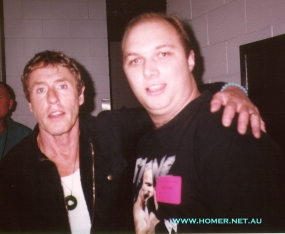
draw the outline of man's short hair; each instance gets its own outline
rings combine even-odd
[[[33,58],[27,63],[22,74],[21,79],[25,95],[27,100],[30,101],[30,92],[28,88],[29,76],[31,73],[37,69],[51,66],[53,67],[57,66],[61,66],[67,68],[73,75],[76,81],[77,86],[78,94],[81,94],[84,83],[81,77],[80,71],[79,70],[74,60],[70,58],[63,53],[62,52],[50,51],[47,50],[42,52],[35,54]]]
[[[130,21],[126,27],[125,32],[123,36],[122,43],[122,51],[123,49],[124,43],[128,34],[132,28],[140,24],[145,22],[149,22],[159,20],[168,22],[176,31],[179,37],[184,50],[187,57],[192,49],[191,43],[188,35],[184,27],[182,22],[175,16],[171,15],[167,15],[162,13],[144,13],[135,17]]]
[[[13,100],[14,102],[15,100],[15,94],[12,88],[7,84],[1,81],[0,82],[0,86],[4,87],[6,90],[8,94],[8,98]]]

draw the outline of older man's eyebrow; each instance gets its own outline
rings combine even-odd
[[[32,85],[33,87],[36,86],[42,85],[46,85],[48,83],[45,81],[35,81]],[[54,83],[58,83],[67,81],[68,80],[64,77],[62,78],[60,78],[54,81]]]

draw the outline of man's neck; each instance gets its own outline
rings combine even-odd
[[[152,114],[154,113],[149,113],[150,116],[153,122],[155,127],[158,128],[159,128],[171,121],[176,116],[191,102],[195,99],[200,96],[200,93],[197,88],[195,89],[193,89],[193,91],[189,97],[182,103],[184,103],[180,108],[179,107],[175,113],[167,113],[160,115]]]
[[[77,119],[76,123],[70,131],[59,136],[54,136],[48,133],[40,128],[39,135],[38,133],[37,139],[38,145],[42,153],[48,157],[52,161],[56,164],[59,173],[61,177],[69,175],[73,173],[79,168],[79,124]]]

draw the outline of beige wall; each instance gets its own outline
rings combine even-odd
[[[28,104],[23,95],[20,79],[24,66],[35,53],[45,50],[59,50],[74,58],[85,70],[84,75],[90,79],[88,83],[89,87],[93,86],[96,94],[92,101],[94,102],[94,109],[92,113],[94,116],[101,111],[101,99],[110,97],[108,54],[107,29],[106,16],[106,7],[105,0],[8,0],[4,0],[4,19],[5,41],[6,65],[7,83],[15,90],[18,105],[16,110],[12,116],[13,119],[26,125],[33,128],[36,122],[34,118],[28,109]]]
[[[16,120],[32,128],[36,122],[27,107],[27,102],[23,95],[20,78],[24,65],[36,52],[48,49],[59,50],[76,59],[86,70],[86,74],[91,78],[96,94],[94,98],[95,108],[91,114],[95,115],[101,111],[101,98],[110,98],[110,93],[107,36],[106,11],[105,0],[4,0],[5,40],[7,83],[13,87],[16,93],[18,105],[12,117]],[[174,13],[188,21],[195,33],[196,38],[200,46],[204,62],[203,80],[205,83],[219,81],[232,81],[240,83],[239,45],[267,38],[285,33],[285,0],[167,0],[167,13]],[[121,66],[119,43],[111,43],[110,46],[112,75],[113,79],[113,92],[116,92],[115,107],[126,106],[137,106],[137,103],[131,93],[122,71]]]
[[[167,10],[169,14],[174,13],[178,15],[182,18],[188,21],[192,28],[199,43],[204,62],[204,66],[205,70],[203,76],[204,83],[219,81],[231,81],[240,83],[240,73],[239,46],[248,43],[283,34],[285,34],[285,0],[167,0]]]

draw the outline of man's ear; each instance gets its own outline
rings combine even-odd
[[[84,102],[84,94],[85,86],[82,86],[81,94],[79,96],[79,105],[82,105]]]
[[[11,110],[13,106],[14,102],[14,100],[13,99],[9,99],[9,110]]]
[[[195,54],[193,50],[192,49],[189,53],[188,58],[188,65],[190,72],[192,72],[194,68],[195,64]]]
[[[30,112],[33,112],[33,110],[31,102],[28,103]]]

